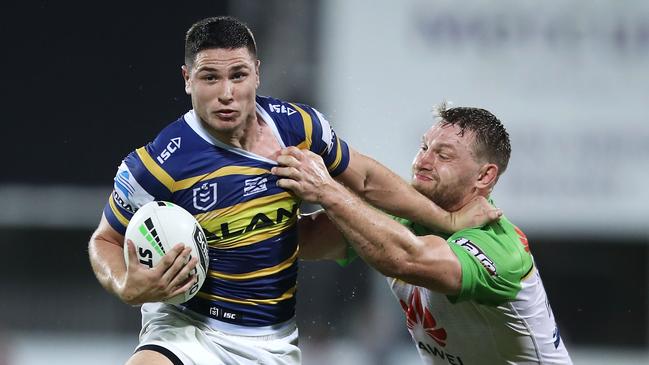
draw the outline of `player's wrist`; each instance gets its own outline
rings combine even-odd
[[[333,180],[328,183],[322,185],[318,191],[317,196],[318,203],[325,209],[330,209],[345,202],[353,199],[354,197],[343,185]]]

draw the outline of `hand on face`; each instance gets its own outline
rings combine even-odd
[[[280,166],[272,168],[271,172],[281,178],[277,182],[278,186],[292,191],[301,198],[308,202],[319,203],[323,193],[327,187],[334,183],[320,156],[308,150],[301,150],[295,147],[289,147],[282,150],[277,160]]]

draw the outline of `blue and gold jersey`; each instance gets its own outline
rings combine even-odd
[[[154,141],[134,151],[124,159],[116,175],[112,195],[103,212],[113,228],[123,234],[134,212],[141,206],[153,200],[171,201],[193,214],[205,231],[208,240],[210,261],[208,276],[199,293],[183,306],[206,316],[223,321],[246,326],[267,326],[283,322],[292,318],[295,311],[298,243],[296,222],[299,200],[287,191],[276,186],[276,177],[269,172],[276,162],[241,149],[224,144],[209,134],[194,112],[190,111],[161,131]],[[308,149],[322,156],[331,174],[335,176],[345,170],[349,161],[349,151],[346,143],[338,138],[323,115],[309,106],[290,103],[267,97],[258,96],[256,108],[258,114],[273,131],[280,145]]]

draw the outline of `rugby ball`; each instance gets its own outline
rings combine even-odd
[[[139,208],[130,220],[126,230],[124,244],[124,256],[128,267],[129,254],[126,242],[130,239],[134,244],[139,261],[142,265],[152,268],[161,260],[164,255],[178,243],[182,243],[192,248],[191,257],[197,256],[200,260],[192,273],[198,277],[197,283],[185,292],[163,301],[170,304],[181,304],[192,298],[199,290],[205,280],[208,268],[209,261],[206,237],[200,225],[190,213],[178,205],[169,202],[159,201],[153,201]]]

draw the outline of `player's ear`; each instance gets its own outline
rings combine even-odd
[[[260,61],[258,58],[255,63],[255,69],[256,83],[256,87],[258,88],[260,84]]]
[[[191,93],[190,71],[186,64],[181,67],[181,68],[184,81],[185,85],[185,90],[186,94],[190,95]]]
[[[498,176],[498,165],[491,163],[487,163],[480,168],[476,183],[476,187],[480,189],[486,188],[491,189],[497,180]]]

